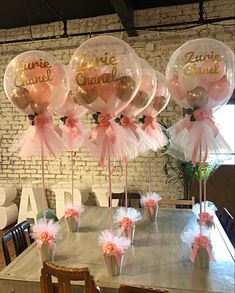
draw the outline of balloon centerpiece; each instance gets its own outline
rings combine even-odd
[[[55,57],[46,52],[40,51],[28,51],[16,56],[7,66],[4,77],[4,87],[6,95],[12,104],[21,112],[28,115],[29,122],[30,126],[14,144],[13,150],[20,150],[20,157],[41,156],[42,186],[43,220],[39,220],[35,225],[33,230],[43,260],[47,259],[52,257],[52,252],[58,228],[53,221],[47,221],[46,214],[44,172],[44,158],[48,155],[55,156],[63,150],[63,143],[58,130],[53,123],[52,116],[53,112],[59,108],[64,101],[67,89],[67,80],[64,68]]]
[[[117,237],[113,235],[112,226],[112,207],[111,158],[119,159],[124,157],[128,148],[127,143],[123,142],[123,138],[125,134],[121,127],[114,120],[117,115],[127,106],[137,93],[139,87],[141,75],[141,71],[137,57],[135,53],[128,44],[117,38],[109,36],[99,36],[87,40],[76,50],[72,57],[68,68],[69,84],[70,88],[75,95],[79,103],[93,113],[92,117],[97,125],[91,132],[90,136],[89,147],[91,152],[99,156],[99,163],[103,168],[106,158],[108,159],[110,205],[110,224],[111,232],[109,236],[109,240],[103,240],[105,248],[108,241],[114,247],[118,248],[116,243]],[[114,257],[122,257],[124,250],[118,256],[115,249]]]
[[[206,213],[206,180],[204,180],[204,210],[202,210],[202,169],[206,171],[206,162],[210,154],[222,154],[232,152],[220,132],[214,120],[213,113],[229,100],[234,89],[234,57],[232,51],[224,44],[216,40],[203,38],[187,42],[178,49],[171,57],[166,70],[166,77],[169,90],[174,100],[185,109],[186,116],[169,129],[170,139],[171,144],[183,152],[186,160],[191,160],[193,164],[199,163],[200,174],[199,177],[200,209],[199,218],[200,230],[199,235],[195,236],[195,241],[193,245],[193,256],[191,260],[195,259],[199,247],[211,250],[211,245],[203,246],[200,243],[204,241],[207,236],[203,235],[202,226],[203,213]]]

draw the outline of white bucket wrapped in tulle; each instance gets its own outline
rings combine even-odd
[[[137,221],[141,220],[142,217],[141,216],[140,212],[133,208],[126,208],[122,207],[118,209],[114,217],[114,221],[119,223],[120,231],[119,229],[120,235],[121,237],[125,237],[130,240],[130,243],[133,244],[134,237],[135,231],[135,225]]]
[[[141,196],[141,205],[144,207],[146,216],[149,223],[150,222],[155,222],[157,217],[158,211],[159,202],[162,198],[156,193],[153,192],[149,192],[145,195]]]
[[[102,231],[100,236],[99,237],[99,242],[102,246],[103,254],[106,267],[108,275],[114,276],[118,276],[122,273],[122,269],[124,257],[124,250],[128,248],[130,246],[130,242],[127,238],[123,237],[116,236],[111,232],[107,230],[103,231]]]
[[[41,219],[38,223],[33,226],[33,231],[32,236],[35,240],[40,254],[41,260],[42,262],[46,260],[52,260],[53,258],[57,235],[59,230],[59,228],[58,224],[53,222],[52,220],[46,221],[45,219]]]
[[[197,219],[194,215],[191,220],[186,226],[183,231],[182,230],[181,237],[182,241],[186,243],[192,250],[192,252],[190,256],[189,255],[190,260],[194,263],[194,265],[200,268],[208,268],[209,266],[209,262],[214,260],[214,258],[212,252],[212,244],[210,238],[210,231],[207,229],[202,229],[202,231],[200,231],[200,226],[197,221]]]
[[[194,205],[192,210],[195,215],[199,217],[198,218],[197,221],[199,225],[201,222],[202,229],[209,229],[213,227],[215,227],[214,220],[214,214],[217,209],[215,205],[211,202],[207,201],[206,202],[202,202],[202,210],[200,214],[200,204],[198,204],[198,203]]]
[[[67,205],[65,209],[65,220],[67,224],[68,230],[71,232],[78,232],[79,230],[80,220],[80,216],[81,214],[84,210],[84,206],[81,204],[77,206],[71,205]]]

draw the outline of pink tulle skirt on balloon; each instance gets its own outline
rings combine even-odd
[[[70,126],[66,124],[61,127],[62,134],[62,138],[64,143],[65,148],[70,151],[75,150],[79,148],[83,145],[85,140],[88,135],[89,130],[81,123],[78,120],[77,122],[74,126]]]
[[[19,155],[24,158],[35,156],[40,157],[43,153],[43,156],[51,156],[55,157],[62,153],[64,149],[63,142],[61,135],[61,130],[52,123],[50,119],[45,123],[33,125],[30,125],[29,128],[19,135],[11,147],[11,151],[16,151],[20,150]]]
[[[168,141],[162,130],[160,124],[156,122],[149,124],[144,124],[142,127],[143,130],[150,136],[152,140],[153,146],[152,150],[155,151],[162,148],[166,145],[167,145]]]
[[[134,136],[128,136],[128,135],[124,128],[112,120],[111,119],[107,125],[97,125],[90,133],[89,139],[85,143],[85,144],[89,151],[91,155],[98,157],[101,165],[103,167],[105,159],[109,158],[114,160],[131,159],[135,158],[138,154],[138,150],[137,141]]]

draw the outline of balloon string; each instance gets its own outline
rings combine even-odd
[[[202,212],[202,150],[201,145],[200,143],[199,150],[199,194],[200,210],[200,216]],[[202,233],[202,227],[201,220],[199,221],[200,225],[200,236]]]
[[[72,191],[71,189],[72,197],[72,206],[74,203],[74,165],[73,154],[73,150],[71,150],[70,159],[71,157],[71,187]]]
[[[148,191],[151,192],[151,176],[152,178],[151,174],[151,170],[150,157],[150,152],[148,152],[147,162],[148,166]]]
[[[127,170],[128,172],[127,167],[127,162],[125,162],[125,205],[126,211],[127,213],[128,205],[127,203],[128,199],[128,191],[127,193],[128,187],[128,175]]]
[[[42,195],[41,193],[42,198],[43,210],[43,215],[44,223],[46,223],[46,216],[45,199],[45,183],[44,166],[44,152],[43,141],[41,137],[41,166],[42,182]]]
[[[111,170],[111,166],[110,157],[108,153],[108,171],[109,185],[109,189],[110,205],[110,225],[111,233],[113,229],[112,224],[112,217],[113,219],[112,212],[112,186],[111,175],[112,177]]]
[[[206,212],[206,201],[207,193],[206,195],[207,191],[206,189],[207,177],[207,172],[206,167],[207,169],[206,162],[204,162],[204,168],[203,166],[204,172],[204,212]]]

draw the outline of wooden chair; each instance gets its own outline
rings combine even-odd
[[[119,289],[118,293],[169,293],[169,291],[168,290],[160,289],[147,288],[145,287],[137,286],[121,285],[119,288]]]
[[[128,192],[128,207],[132,207],[133,205],[133,200],[137,201],[139,208],[141,208],[140,199],[141,197],[139,193],[135,192]],[[121,193],[112,193],[112,199],[118,199],[118,206],[125,206],[125,193],[123,192]],[[109,207],[110,205],[110,196],[109,198]]]
[[[27,220],[18,224],[3,234],[2,241],[2,246],[5,262],[7,266],[11,261],[11,259],[9,251],[9,247],[8,245],[10,241],[13,241],[15,251],[15,255],[17,256],[23,252],[28,246],[28,244],[25,232],[26,228],[28,230],[29,242],[32,243],[33,241],[31,237],[30,236],[30,224]]]
[[[71,285],[70,281],[85,281],[85,288],[84,293],[96,293],[100,292],[99,288],[95,284],[93,276],[90,275],[88,268],[73,268],[61,266],[56,264],[49,261],[45,261],[41,270],[40,284],[41,286],[41,293],[52,293],[56,292],[61,293],[71,293],[72,291]],[[58,283],[54,284],[52,282],[52,276],[58,279]]]
[[[176,206],[182,207],[186,207],[188,206],[192,208],[195,203],[195,198],[196,197],[192,196],[191,200],[185,200],[169,199],[163,199],[159,201],[159,205],[160,207],[163,206],[169,206],[167,205],[178,207]]]

